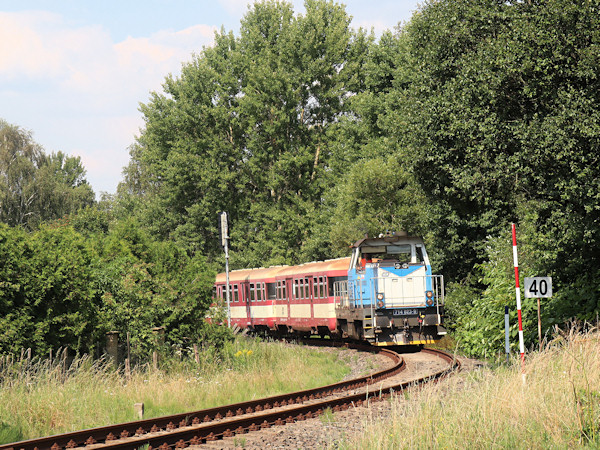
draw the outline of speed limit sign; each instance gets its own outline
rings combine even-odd
[[[552,297],[552,277],[525,277],[524,284],[525,298],[548,298]]]

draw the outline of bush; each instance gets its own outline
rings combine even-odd
[[[112,223],[106,228],[108,216],[86,209],[78,216],[57,221],[30,232],[0,224],[0,260],[4,261],[0,269],[0,353],[18,353],[26,347],[38,354],[46,354],[52,349],[68,347],[73,353],[95,353],[104,347],[106,331],[118,331],[123,339],[129,335],[133,356],[147,357],[155,345],[154,327],[164,327],[166,345],[183,348],[188,342],[203,340],[215,346],[222,346],[223,341],[230,338],[229,331],[204,324],[204,317],[211,300],[214,275],[201,256],[191,256],[172,242],[159,242],[150,238],[134,220],[128,219]],[[73,223],[85,236],[76,230]]]

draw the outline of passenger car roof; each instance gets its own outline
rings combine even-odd
[[[229,277],[231,282],[267,280],[276,278],[291,277],[298,275],[302,276],[307,274],[334,271],[346,272],[349,268],[350,258],[346,257],[331,260],[307,263],[295,266],[275,266],[267,268],[244,269],[231,271]],[[226,273],[219,273],[216,278],[216,283],[224,283],[226,280]]]

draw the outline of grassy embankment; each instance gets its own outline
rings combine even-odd
[[[581,334],[571,333],[570,335],[557,337],[543,351],[526,354],[524,383],[518,356],[509,367],[503,366],[462,373],[443,382],[415,392],[407,392],[394,402],[392,414],[385,420],[367,417],[363,424],[367,432],[342,442],[341,448],[385,449],[398,448],[438,449],[471,448],[479,449],[502,448],[535,449],[562,448],[600,448],[600,335],[596,333]]]
[[[193,359],[181,361],[175,359],[163,364],[159,370],[153,370],[149,365],[134,369],[129,378],[104,361],[92,361],[88,356],[75,360],[66,372],[60,359],[52,362],[45,360],[27,363],[26,358],[13,363],[0,365],[0,443],[4,443],[137,419],[133,405],[139,402],[144,402],[146,418],[200,409],[314,387],[339,381],[349,372],[349,368],[338,357],[338,351],[324,352],[304,347],[295,347],[292,351],[286,344],[239,339],[226,347],[220,357],[203,353],[199,365]]]

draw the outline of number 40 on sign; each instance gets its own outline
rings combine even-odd
[[[552,297],[552,277],[525,277],[524,282],[524,289],[526,298],[548,298]]]

